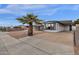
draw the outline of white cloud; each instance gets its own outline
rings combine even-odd
[[[0,14],[7,13],[11,13],[11,11],[4,9],[0,9]]]
[[[79,4],[72,4],[74,5],[69,4],[71,5],[66,5],[62,7],[59,8],[62,10],[73,10],[74,11],[79,10]]]
[[[5,8],[12,9],[36,9],[48,7],[45,5],[33,4],[12,4],[10,5],[9,5]]]
[[[54,9],[50,9],[38,11],[37,12],[38,15],[44,15],[51,16],[52,15],[53,16],[59,9],[60,8],[56,8]]]
[[[40,4],[9,4],[8,6],[6,6],[6,8],[2,8],[2,9],[0,9],[0,14],[2,14],[2,13],[10,13],[10,14],[14,14],[14,15],[23,15],[27,13],[28,13],[27,10],[34,10],[32,12],[38,13],[38,15],[49,15],[50,16],[50,15],[54,15],[58,10],[66,10],[67,9],[77,10],[79,8],[79,5],[75,5],[74,8],[70,7],[70,6],[68,7],[68,6],[61,7],[60,5],[59,7],[56,8],[44,9],[44,8],[47,8],[48,7],[48,5],[42,4],[40,5]],[[58,5],[53,5],[53,7]],[[37,11],[36,9],[38,9]],[[41,10],[39,10],[40,8]],[[26,11],[24,11],[25,9]],[[43,8],[43,9],[42,8]]]
[[[26,12],[22,10],[33,10],[34,8],[34,10],[47,7],[46,5],[41,5],[37,4],[39,5],[31,4],[11,4],[9,5],[4,8],[0,9],[0,14],[6,13],[15,14],[16,15],[17,14],[21,15],[19,14],[24,15],[27,11]]]

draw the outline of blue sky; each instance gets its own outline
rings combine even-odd
[[[15,25],[13,26],[17,25],[21,25],[21,23],[20,23],[15,19],[17,18],[27,14],[28,13],[35,13],[33,14],[38,15],[38,18],[46,21],[49,20],[75,20],[79,18],[79,5],[77,4],[0,4],[0,25],[4,26],[2,25],[7,26],[11,26]]]

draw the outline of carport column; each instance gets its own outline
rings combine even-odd
[[[44,30],[46,30],[46,23],[44,23]]]
[[[78,55],[77,54],[79,55],[79,24],[77,25],[76,26],[76,30],[74,32],[74,37],[73,35],[74,39],[73,41],[74,43],[74,54]]]
[[[77,47],[79,47],[79,24],[77,25],[76,26],[76,30],[74,32],[74,45]]]
[[[60,31],[60,28],[59,23],[56,23],[56,31]]]

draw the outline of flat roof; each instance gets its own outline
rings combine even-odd
[[[47,21],[43,23],[47,23],[50,24],[55,23],[59,23],[63,25],[72,25],[73,24],[72,20],[63,20],[61,21]]]

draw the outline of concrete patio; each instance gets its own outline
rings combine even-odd
[[[65,55],[63,54],[67,55],[71,55],[75,54],[74,49],[73,41],[72,36],[74,36],[70,34],[71,36],[72,37],[68,39],[70,39],[70,43],[69,41],[70,44],[66,43],[63,44],[62,42],[58,42],[59,40],[56,42],[55,40],[53,41],[42,38],[42,36],[45,37],[43,35],[46,33],[42,34],[41,34],[29,37],[28,36],[21,38],[17,39],[11,36],[6,33],[2,32],[0,32],[0,55]],[[54,39],[56,38],[51,37]],[[64,37],[65,39],[65,36]]]

